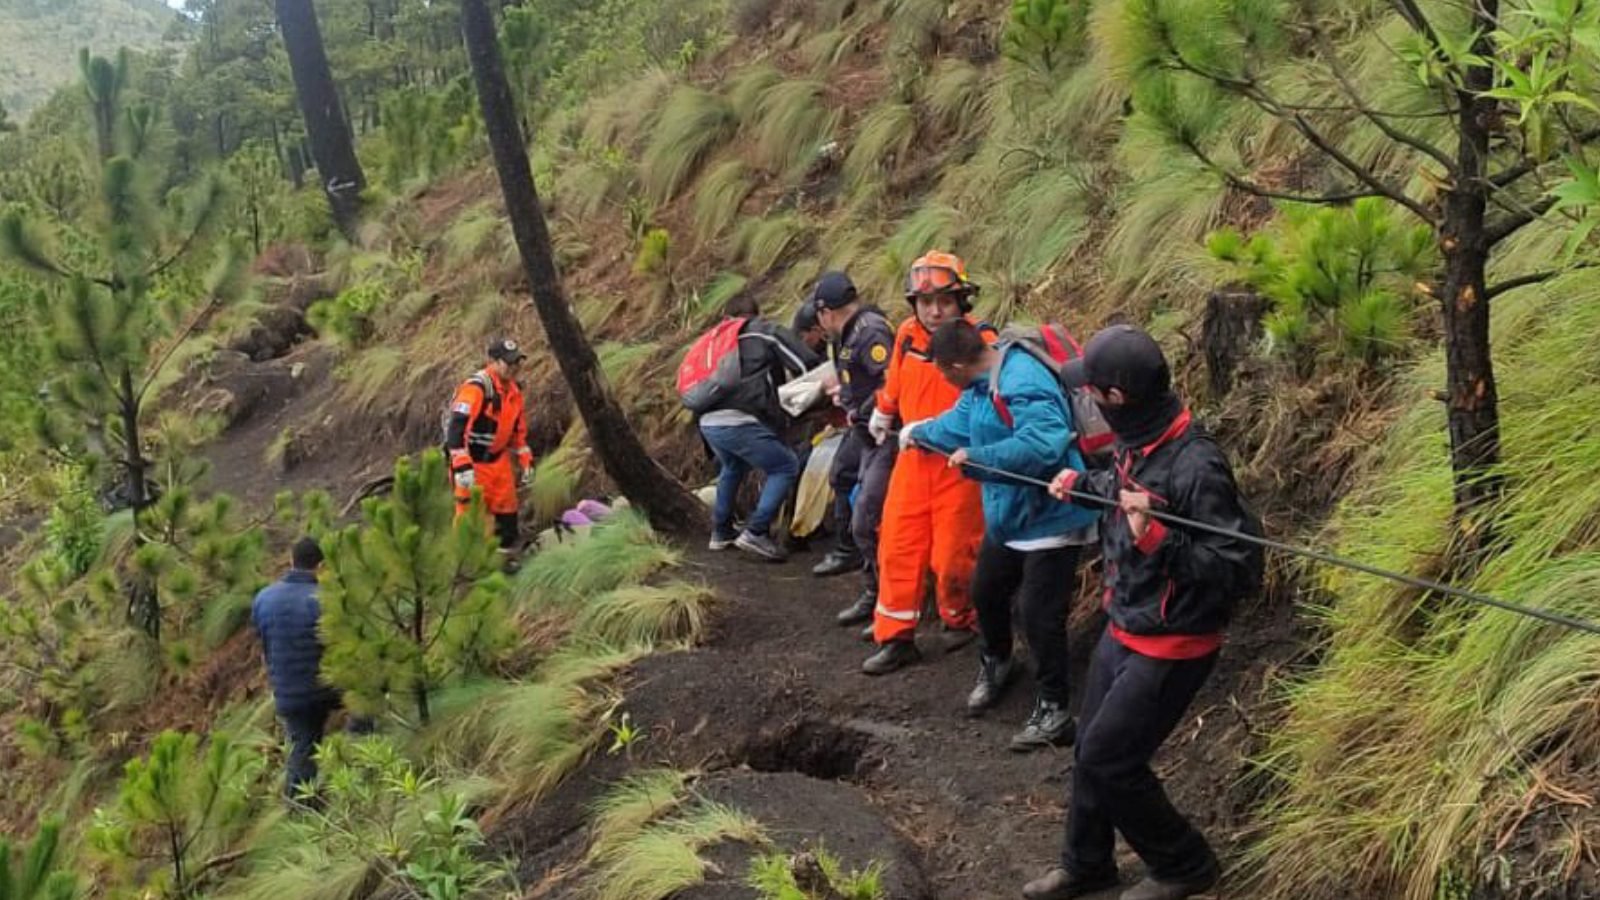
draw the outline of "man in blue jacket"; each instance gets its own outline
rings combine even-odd
[[[304,536],[293,546],[291,554],[292,568],[283,578],[259,592],[252,605],[252,620],[262,644],[277,713],[285,728],[291,748],[286,766],[285,792],[291,801],[298,800],[302,785],[315,783],[317,772],[314,757],[316,745],[322,740],[328,717],[341,705],[338,693],[319,679],[322,646],[317,632],[321,609],[317,598],[318,570],[324,558],[316,540]]]
[[[971,590],[978,616],[982,651],[978,681],[967,701],[968,714],[979,715],[995,705],[1014,676],[1011,604],[1015,595],[1036,671],[1038,693],[1033,713],[1011,743],[1012,750],[1026,752],[1054,745],[1071,745],[1076,726],[1069,712],[1066,624],[1082,547],[1096,541],[1096,511],[1054,501],[1046,490],[968,466],[964,474],[981,482],[985,530]],[[932,337],[930,354],[944,376],[963,391],[955,407],[934,419],[904,426],[900,440],[949,453],[951,467],[970,463],[1045,480],[1066,468],[1082,470],[1085,465],[1076,444],[1071,409],[1054,373],[1027,348],[1014,344],[989,345],[976,327],[963,319],[943,325]]]

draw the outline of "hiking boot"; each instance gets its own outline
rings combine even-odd
[[[963,628],[953,628],[946,623],[942,623],[941,643],[945,653],[950,653],[961,649],[974,641],[978,635],[975,627]]]
[[[771,562],[784,562],[787,558],[785,551],[774,542],[770,537],[746,531],[741,533],[733,543],[736,548],[758,558]]]
[[[1180,882],[1159,881],[1150,877],[1145,878],[1121,895],[1121,900],[1181,900],[1205,893],[1215,886],[1220,879],[1220,872],[1217,866],[1213,865],[1203,875]]]
[[[913,641],[897,640],[882,645],[877,652],[863,662],[862,671],[866,674],[874,676],[888,674],[920,661],[921,654]]]
[[[875,623],[869,620],[858,636],[863,642],[872,643],[876,643],[875,632]]]
[[[839,612],[836,616],[836,623],[843,627],[858,625],[864,622],[870,623],[873,617],[877,597],[869,591],[863,591],[852,604]]]
[[[1038,699],[1032,713],[1021,731],[1011,739],[1010,749],[1017,752],[1028,752],[1053,746],[1071,746],[1075,738],[1075,721],[1064,704]]]
[[[517,574],[520,570],[521,566],[521,560],[513,551],[505,550],[500,551],[502,573],[509,576]]]
[[[966,708],[969,716],[980,716],[998,703],[1015,674],[1015,668],[1010,658],[1000,659],[984,655],[981,656],[977,683],[968,696]]]
[[[719,552],[724,551],[734,546],[738,536],[724,534],[714,533],[711,537],[708,544],[708,550],[715,552]]]
[[[1093,877],[1083,877],[1069,873],[1066,869],[1058,867],[1052,869],[1042,877],[1026,884],[1022,892],[1025,900],[1071,900],[1114,888],[1120,884],[1117,874],[1113,872]]]
[[[817,577],[824,578],[860,571],[863,565],[863,560],[859,553],[847,553],[836,549],[831,551],[816,565],[812,569],[812,574]]]

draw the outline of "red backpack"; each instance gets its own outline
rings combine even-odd
[[[739,346],[740,334],[748,320],[744,318],[727,318],[700,336],[691,347],[680,365],[677,376],[677,389],[684,406],[697,415],[714,410],[741,382],[741,368]]]
[[[1081,346],[1063,326],[1055,323],[1046,323],[1041,325],[1022,325],[1008,327],[1001,332],[997,346],[1003,350],[1010,346],[1018,346],[1045,365],[1060,380],[1062,365],[1083,355]],[[1109,463],[1113,448],[1114,436],[1098,405],[1086,388],[1071,388],[1061,384],[1072,414],[1077,443],[1086,463],[1097,466]],[[991,381],[991,398],[997,412],[1009,428],[1014,422],[1006,401],[999,393],[999,376],[997,371]]]

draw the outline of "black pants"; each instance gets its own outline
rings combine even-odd
[[[880,446],[873,446],[870,437],[865,435],[859,479],[859,488],[852,511],[851,530],[864,559],[864,589],[875,597],[878,591],[879,556],[879,535],[889,483],[897,453],[897,446],[892,439]]]
[[[302,785],[314,785],[317,775],[315,748],[323,739],[328,718],[337,707],[336,703],[316,705],[298,709],[279,709],[278,714],[284,726],[289,745],[284,788],[285,796],[292,801],[297,799]]]
[[[511,550],[516,548],[520,537],[520,518],[518,513],[494,514],[494,525],[500,548],[504,550]]]
[[[1067,870],[1085,878],[1114,871],[1114,834],[1119,831],[1157,880],[1178,882],[1200,877],[1218,864],[1204,837],[1174,808],[1149,764],[1158,749],[1178,724],[1216,664],[1217,653],[1193,660],[1160,660],[1133,653],[1107,632],[1096,648],[1081,709],[1063,863]]]
[[[1065,705],[1069,697],[1069,666],[1066,628],[1069,608],[1077,587],[1076,574],[1082,547],[1073,546],[1033,551],[1018,551],[985,536],[979,551],[971,590],[978,619],[981,644],[984,654],[997,659],[1010,659],[1013,647],[1013,598],[1018,606],[1024,633],[1033,659],[1040,698]]]
[[[853,514],[851,495],[860,481],[864,452],[871,439],[862,429],[852,427],[844,433],[830,469],[829,484],[833,493],[832,526],[836,536],[837,552],[848,555],[860,553],[860,549],[854,537],[852,524]]]

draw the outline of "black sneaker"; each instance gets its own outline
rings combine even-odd
[[[839,612],[836,616],[836,623],[843,627],[858,625],[872,620],[876,603],[876,596],[870,592],[864,590],[852,604]]]
[[[1064,705],[1041,699],[1036,704],[1032,713],[1021,731],[1011,739],[1010,749],[1017,752],[1029,752],[1054,746],[1060,747],[1071,746],[1075,738],[1075,720]]]
[[[812,569],[812,574],[817,577],[823,578],[846,574],[860,571],[863,566],[863,559],[859,553],[847,553],[836,549],[831,551],[816,565]]]
[[[769,537],[746,531],[740,534],[734,542],[736,548],[758,558],[771,562],[784,562],[787,558],[786,552]]]
[[[979,716],[997,704],[1012,680],[1016,671],[1011,658],[999,659],[985,655],[981,655],[977,682],[967,699],[967,714],[974,717]]]
[[[886,643],[863,663],[862,669],[865,674],[876,676],[891,673],[920,661],[921,654],[913,641],[898,640]]]
[[[1207,872],[1194,878],[1178,882],[1159,881],[1150,877],[1145,878],[1121,895],[1121,900],[1181,900],[1207,893],[1220,881],[1220,869],[1213,865]]]
[[[871,643],[876,643],[875,632],[875,625],[873,621],[868,621],[857,637],[864,642]]]
[[[1073,900],[1117,887],[1121,883],[1115,871],[1094,877],[1079,876],[1057,866],[1041,877],[1026,884],[1021,892],[1026,900]]]
[[[942,622],[940,642],[944,653],[952,653],[965,647],[976,639],[977,633],[976,628],[954,628]]]

